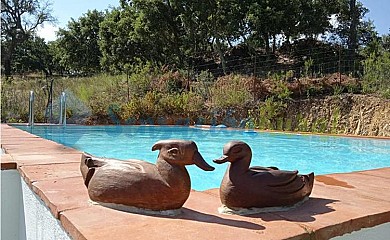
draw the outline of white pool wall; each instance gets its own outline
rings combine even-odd
[[[1,202],[1,239],[12,240],[70,240],[71,238],[62,227],[58,219],[55,218],[45,204],[29,187],[20,176],[17,170],[5,170],[1,172],[1,189],[2,193]]]

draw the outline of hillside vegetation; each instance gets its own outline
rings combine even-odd
[[[41,4],[37,1],[32,1],[33,9],[17,2],[5,1],[2,11],[1,65],[2,69],[1,122],[27,122],[29,91],[35,91],[35,122],[57,123],[59,116],[59,99],[62,91],[67,95],[67,115],[69,123],[103,124],[224,124],[228,126],[278,130],[306,131],[388,136],[386,120],[370,116],[365,109],[370,106],[387,117],[390,92],[390,34],[379,36],[372,22],[364,17],[369,10],[358,0],[322,0],[318,1],[296,0],[292,1],[220,0],[199,4],[195,1],[135,0],[120,0],[120,6],[103,12],[90,10],[78,19],[71,19],[65,28],[59,30],[55,41],[47,43],[35,34],[38,26],[55,20],[50,13],[50,4]],[[350,112],[346,111],[347,107],[336,99],[348,99]]]

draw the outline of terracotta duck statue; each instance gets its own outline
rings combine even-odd
[[[195,142],[183,140],[162,140],[154,144],[151,151],[160,150],[156,164],[154,164],[144,161],[131,159],[126,161],[113,159],[97,158],[87,154],[83,154],[80,169],[91,200],[103,205],[123,209],[117,206],[126,207],[133,207],[146,210],[157,211],[173,210],[180,209],[189,196],[191,188],[190,177],[184,165],[195,164],[202,169],[206,171],[211,171],[215,168],[207,164],[199,152]]]
[[[222,204],[231,209],[267,208],[291,206],[307,198],[311,193],[314,181],[314,174],[302,175],[298,175],[298,171],[284,171],[280,170],[275,167],[249,167],[251,162],[252,154],[251,148],[245,142],[239,141],[231,141],[224,146],[222,158],[214,160],[214,162],[220,164],[229,161],[230,163],[225,174],[220,187],[220,197]]]

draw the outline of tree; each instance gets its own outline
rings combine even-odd
[[[15,72],[23,74],[23,73],[33,71],[42,71],[47,76],[52,75],[53,65],[52,56],[49,50],[49,46],[45,43],[44,39],[36,36],[30,36],[22,43],[17,45],[15,49],[12,57],[13,61],[12,64],[12,68]]]
[[[299,4],[299,10],[298,15],[301,17],[298,17],[298,24],[296,25],[297,29],[297,33],[313,39],[317,38],[319,34],[324,34],[332,28],[330,20],[333,15],[339,12],[337,1],[339,0],[316,0],[312,1],[302,0],[298,0]]]
[[[258,45],[255,47],[260,47],[265,48],[266,52],[270,52],[270,41],[272,40],[273,51],[275,51],[276,45],[276,40],[284,36],[287,43],[290,43],[291,38],[300,38],[303,36],[307,38],[316,38],[319,34],[323,34],[331,28],[330,20],[332,15],[336,13],[338,9],[334,6],[337,0],[309,0],[295,0],[289,1],[285,0],[263,1],[251,0],[249,6],[247,17],[248,24],[250,28],[250,41]]]
[[[131,10],[126,10],[121,8],[117,8],[106,14],[105,18],[100,25],[99,38],[99,45],[102,56],[100,63],[103,70],[114,72],[124,72],[126,64],[133,64],[137,55],[137,47],[132,37],[134,31],[132,25],[134,20],[134,16]]]
[[[51,15],[52,10],[51,7],[51,2],[48,0],[1,0],[1,21],[2,29],[1,27],[2,62],[4,69],[5,76],[11,76],[12,57],[17,46],[25,41],[36,32],[37,28],[43,24],[49,22],[55,22],[56,19]]]
[[[337,16],[337,26],[334,32],[336,36],[341,42],[341,44],[345,46],[350,50],[354,52],[358,50],[359,46],[364,45],[377,38],[377,32],[376,32],[372,22],[370,21],[363,20],[364,16],[370,11],[360,2],[355,0],[339,0],[339,13]]]
[[[182,67],[187,66],[193,57],[197,58],[200,52],[203,56],[209,53],[216,53],[224,66],[224,53],[227,47],[232,46],[240,37],[244,36],[246,7],[245,1],[233,0],[203,1],[201,5],[197,1],[183,0],[178,1],[170,0],[157,0],[145,1],[139,0],[127,1],[123,0],[121,3],[124,10],[133,12],[134,19],[132,23],[133,30],[132,31],[131,41],[137,44],[143,51],[143,56],[147,56],[148,60],[158,64],[167,64]]]
[[[390,33],[388,34],[386,34],[381,37],[382,43],[382,45],[385,51],[388,51],[390,54]]]
[[[60,28],[57,34],[58,47],[60,48],[59,53],[61,54],[60,61],[66,70],[78,73],[92,73],[100,71],[100,63],[101,53],[99,47],[99,34],[100,24],[104,19],[105,13],[95,10],[89,11],[77,20],[71,19],[67,25],[67,29]]]

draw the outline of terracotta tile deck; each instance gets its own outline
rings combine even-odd
[[[1,169],[17,169],[26,182],[43,201],[48,206],[54,217],[58,218],[67,232],[75,239],[194,239],[327,239],[363,228],[390,222],[390,168],[386,168],[350,173],[317,176],[313,192],[310,199],[298,208],[287,212],[265,213],[248,216],[238,216],[218,214],[217,209],[220,205],[218,189],[212,189],[202,192],[192,191],[189,198],[185,204],[181,215],[174,217],[158,217],[122,212],[90,204],[86,188],[83,183],[79,169],[80,152],[51,141],[45,140],[2,123],[1,128],[1,145],[7,152],[1,156]]]

